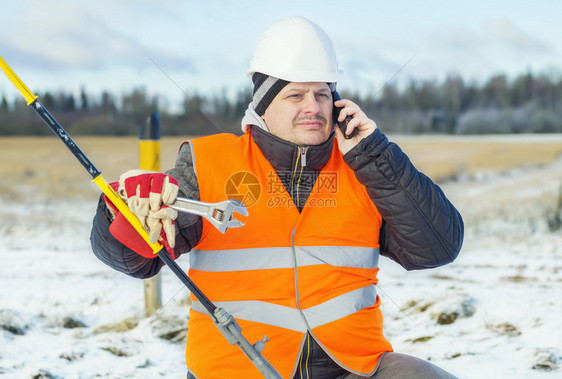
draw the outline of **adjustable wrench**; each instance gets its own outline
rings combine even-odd
[[[224,234],[228,228],[234,228],[246,225],[241,221],[234,218],[232,214],[235,212],[247,216],[249,214],[244,204],[238,200],[232,199],[216,203],[208,203],[181,197],[177,197],[174,203],[167,206],[181,212],[186,212],[204,217],[217,229]],[[122,199],[127,200],[126,192],[123,187],[119,187],[118,194]]]
[[[228,228],[233,228],[245,225],[242,221],[234,218],[232,214],[236,212],[248,217],[248,212],[243,203],[237,200],[233,199],[228,200],[217,203],[208,203],[186,198],[177,197],[175,202],[169,205],[169,207],[179,211],[198,215],[204,217],[215,227],[222,233],[224,234]]]

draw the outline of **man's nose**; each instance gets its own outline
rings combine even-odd
[[[303,113],[308,114],[317,114],[320,110],[320,105],[315,96],[307,95],[309,96],[305,96],[303,107]]]

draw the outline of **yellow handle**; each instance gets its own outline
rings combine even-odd
[[[15,73],[8,65],[0,55],[0,67],[5,74],[8,78],[20,92],[24,97],[27,101],[28,106],[29,105],[34,102],[37,98],[27,87],[19,78]]]
[[[154,254],[157,254],[163,247],[163,245],[157,242],[152,244],[149,240],[149,236],[142,226],[140,221],[130,210],[127,205],[113,189],[105,180],[100,174],[92,180],[127,219],[135,229],[150,246],[152,249]]]

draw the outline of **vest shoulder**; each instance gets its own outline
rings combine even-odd
[[[220,143],[239,144],[244,138],[245,140],[246,135],[240,136],[230,133],[221,133],[195,138],[190,141],[194,144],[200,145],[211,144],[222,144]]]
[[[251,142],[251,137],[247,134],[240,136],[228,133],[221,133],[218,134],[202,137],[191,140],[193,148],[193,152],[196,157],[208,157],[210,156],[216,159],[221,159],[226,160],[233,159],[241,154],[245,155]]]

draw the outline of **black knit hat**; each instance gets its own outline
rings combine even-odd
[[[260,116],[264,114],[267,108],[280,91],[291,82],[256,72],[252,76],[252,80],[254,84],[253,95],[253,102],[256,113]]]

